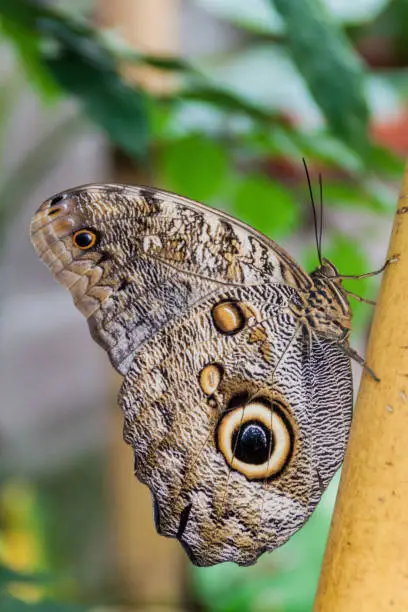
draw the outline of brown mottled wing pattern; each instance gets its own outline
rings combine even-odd
[[[163,536],[178,537],[196,564],[210,565],[227,560],[250,565],[264,552],[284,543],[308,518],[343,458],[351,416],[352,398],[350,361],[340,344],[320,331],[314,331],[294,305],[305,300],[313,288],[313,282],[278,245],[234,219],[179,196],[151,189],[113,185],[91,185],[71,190],[44,203],[33,218],[31,230],[34,247],[59,281],[70,290],[77,306],[87,318],[93,338],[107,350],[114,366],[125,376],[119,401],[124,413],[125,440],[134,447],[135,473],[152,491],[157,529]]]
[[[107,350],[113,364],[121,373],[125,374],[136,350],[161,327],[182,316],[193,304],[221,286],[233,284],[248,285],[264,282],[286,282],[295,286],[302,281],[306,285],[309,279],[279,248],[259,234],[226,216],[209,210],[186,199],[146,188],[142,189],[112,185],[108,186],[91,186],[72,191],[64,198],[54,198],[53,215],[48,217],[47,203],[32,222],[33,241],[39,254],[50,267],[57,279],[71,290],[76,304],[86,317],[95,340]],[[83,227],[97,228],[100,235],[98,251],[72,252],[72,233]]]

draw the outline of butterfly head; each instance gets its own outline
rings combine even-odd
[[[334,264],[328,259],[323,257],[320,264],[315,272],[319,273],[322,277],[333,280],[338,277],[338,271]]]

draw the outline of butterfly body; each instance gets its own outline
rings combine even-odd
[[[56,277],[70,291],[78,308],[86,316],[92,336],[109,354],[112,364],[124,377],[119,403],[124,413],[124,439],[133,447],[136,476],[151,488],[158,532],[180,540],[195,564],[206,565],[232,560],[244,566],[255,562],[260,554],[282,544],[307,520],[343,459],[352,412],[352,378],[347,348],[351,317],[347,298],[333,265],[326,261],[308,276],[279,245],[230,217],[179,196],[149,188],[114,185],[91,185],[72,189],[45,202],[33,218],[31,230],[34,247]]]

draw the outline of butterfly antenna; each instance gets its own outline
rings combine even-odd
[[[320,265],[322,260],[321,254],[322,256],[322,247],[323,225],[323,189],[322,176],[323,175],[319,174],[319,180],[320,202],[320,217],[319,238],[318,249],[319,255],[319,259]]]
[[[313,212],[315,238],[318,257],[320,265],[322,265],[321,252],[320,247],[319,234],[317,220],[317,213],[312,188],[310,177],[308,169],[306,162],[304,158],[302,160],[305,170],[307,180],[311,203]]]

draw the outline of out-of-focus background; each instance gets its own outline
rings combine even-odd
[[[28,237],[29,218],[43,200],[59,190],[85,183],[113,181],[153,184],[205,202],[238,216],[285,246],[309,270],[316,265],[312,214],[301,157],[306,157],[316,187],[319,172],[323,176],[325,213],[323,252],[345,274],[359,274],[383,265],[404,159],[408,151],[408,0],[250,0],[62,0],[56,1],[0,0],[0,390],[0,611],[56,611],[114,609],[307,612],[311,610],[337,485],[334,481],[308,524],[283,547],[246,569],[228,563],[214,568],[193,568],[177,543],[155,535],[148,492],[133,478],[131,452],[121,440],[121,416],[114,400],[120,382],[111,370],[106,355],[91,341],[85,320],[35,256]],[[353,346],[364,352],[371,307],[354,302]],[[349,281],[348,289],[374,299],[378,280]],[[361,372],[355,368],[356,386]]]

